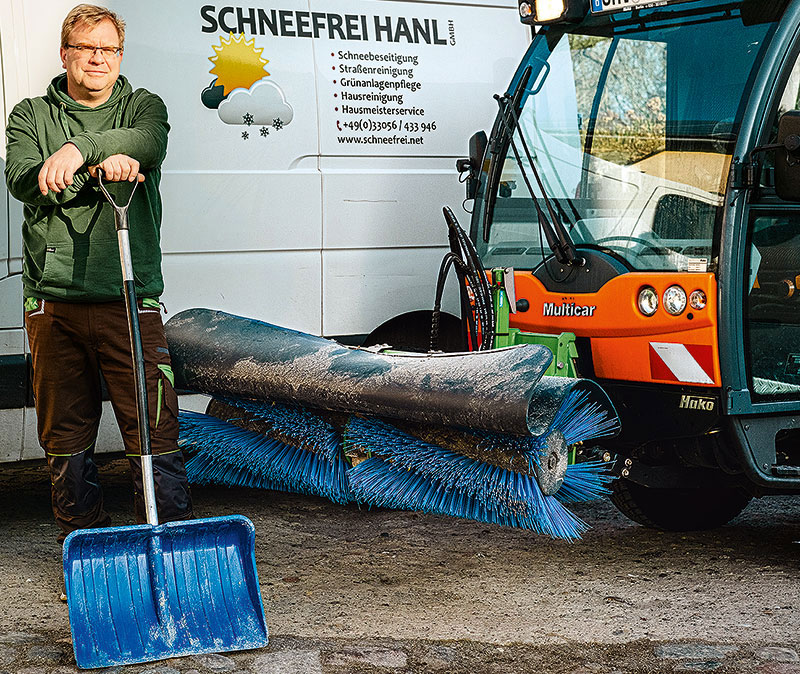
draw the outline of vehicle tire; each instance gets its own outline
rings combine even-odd
[[[397,316],[378,327],[364,340],[363,347],[372,346],[382,344],[387,344],[396,350],[423,353],[428,351],[430,343],[431,319],[431,311],[420,310]],[[457,317],[443,312],[440,317],[439,340],[439,350],[446,352],[453,352],[464,351],[461,323]]]
[[[689,531],[710,529],[724,525],[739,514],[753,497],[740,487],[719,486],[702,488],[662,488],[646,487],[623,478],[613,481],[611,499],[615,506],[628,518],[647,527],[670,531]]]

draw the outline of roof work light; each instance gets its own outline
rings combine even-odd
[[[582,20],[585,16],[588,8],[587,0],[522,0],[519,4],[519,11],[522,22],[529,25],[555,23],[563,21],[573,22]]]

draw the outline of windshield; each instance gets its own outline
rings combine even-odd
[[[518,73],[531,67],[514,135],[522,167],[510,145],[507,125],[498,117],[494,132],[500,135],[499,150],[482,181],[474,218],[476,239],[485,267],[535,268],[550,251],[541,239],[534,204],[521,172],[532,175],[520,131],[556,211],[575,243],[609,249],[636,270],[704,271],[712,267],[714,236],[722,214],[723,198],[750,78],[774,24],[744,26],[736,9],[707,9],[711,2],[694,2],[667,9],[642,10],[634,23],[629,12],[587,21],[566,33],[563,27],[550,28],[537,35]]]

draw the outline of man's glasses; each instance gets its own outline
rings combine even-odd
[[[97,47],[89,45],[78,45],[68,44],[67,47],[74,50],[81,56],[92,56],[99,51],[105,58],[117,57],[122,53],[123,49],[122,47],[115,47],[109,46]]]

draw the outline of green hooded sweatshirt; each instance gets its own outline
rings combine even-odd
[[[23,245],[23,281],[25,297],[59,301],[107,301],[120,299],[123,295],[119,253],[113,210],[86,169],[115,154],[125,154],[137,160],[146,179],[138,186],[129,210],[131,253],[138,296],[145,298],[158,298],[164,289],[161,268],[160,231],[162,209],[159,191],[160,166],[166,154],[168,127],[166,106],[158,96],[143,89],[133,90],[125,77],[119,77],[108,100],[93,109],[78,103],[67,94],[65,73],[52,80],[45,96],[24,100],[14,107],[8,120],[5,176],[10,193],[24,204]],[[51,191],[44,197],[38,188],[38,175],[44,160],[68,142],[74,143],[86,162],[74,176],[73,184],[58,194]],[[118,204],[126,204],[132,183],[125,181],[106,185]]]

